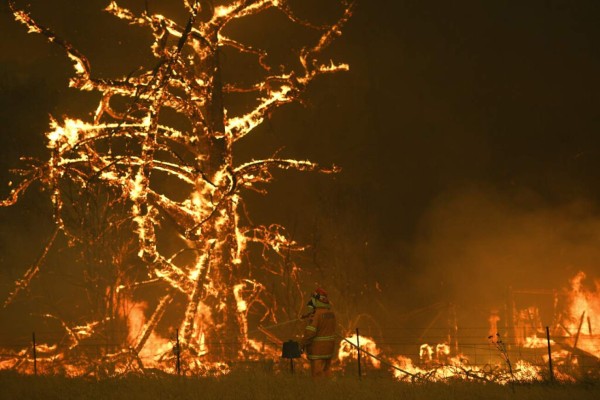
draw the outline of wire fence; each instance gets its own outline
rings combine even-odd
[[[425,370],[458,363],[466,367],[476,369],[506,368],[509,363],[516,368],[518,361],[522,361],[541,370],[549,370],[551,360],[557,370],[567,368],[571,371],[575,369],[584,372],[600,373],[600,335],[581,334],[577,336],[550,336],[550,344],[542,331],[527,337],[520,335],[488,335],[488,327],[465,327],[456,332],[449,332],[447,328],[422,328],[412,327],[401,329],[386,329],[375,332],[367,330],[360,335],[361,351],[364,355],[362,363],[366,371],[374,371],[378,360],[391,368],[405,366],[408,359],[412,367]],[[69,336],[63,332],[41,330],[32,335],[12,335],[0,331],[0,369],[7,369],[6,360],[20,358],[30,363],[35,356],[41,359],[69,347]],[[89,338],[78,342],[77,349],[91,358],[100,358],[107,354],[126,348],[127,344],[108,338],[127,338],[128,331],[112,331],[104,338]],[[292,338],[284,338],[276,344],[272,337],[259,333],[252,336],[256,355],[253,359],[260,359],[262,354],[264,360],[276,358],[280,353],[281,342]],[[229,341],[207,342],[201,345],[210,352],[217,350],[221,353],[227,353],[227,349],[238,349],[242,343]],[[163,345],[154,357],[171,357],[178,352],[177,336],[163,340]],[[353,348],[354,354],[347,354],[342,364],[351,364],[357,350]],[[339,337],[343,343],[355,333],[351,333]],[[146,356],[152,357],[153,353],[146,351]],[[351,339],[350,344],[356,347]]]

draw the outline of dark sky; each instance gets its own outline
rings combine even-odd
[[[369,285],[378,280],[387,299],[426,305],[434,298],[461,300],[465,296],[482,296],[486,301],[509,286],[561,287],[579,268],[599,277],[600,132],[600,30],[598,1],[441,1],[361,0],[343,35],[328,53],[328,57],[351,64],[351,72],[321,79],[306,95],[306,106],[286,106],[242,146],[239,157],[270,152],[284,145],[284,154],[340,165],[344,171],[336,177],[307,177],[299,174],[279,175],[271,196],[255,200],[257,218],[282,222],[297,229],[298,237],[307,241],[320,237],[323,264],[349,265],[350,271]],[[65,87],[72,68],[62,52],[13,21],[4,3],[0,8],[0,176],[5,183],[9,178],[6,169],[17,166],[19,155],[43,155],[43,134],[49,115],[85,115],[94,109],[94,97]],[[151,59],[139,42],[149,39],[146,31],[129,27],[100,11],[109,1],[41,0],[16,2],[32,12],[39,22],[49,26],[89,56],[96,76],[122,76]],[[47,207],[27,199],[19,210],[0,210],[2,228],[0,264],[4,272],[2,294],[8,290],[8,277],[19,273],[41,246],[32,240],[48,231]],[[296,42],[293,33],[272,31],[261,25],[250,37],[264,37],[275,49]],[[121,4],[139,8],[144,1],[129,0]],[[313,0],[315,7],[328,2]],[[162,2],[149,1],[151,8]]]

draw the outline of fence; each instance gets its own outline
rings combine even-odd
[[[504,335],[489,337],[489,327],[462,327],[456,338],[455,346],[450,342],[447,328],[429,329],[429,334],[425,337],[421,336],[422,328],[413,328],[386,330],[369,336],[386,355],[403,355],[418,363],[445,363],[447,359],[458,355],[465,359],[469,366],[480,368],[506,363],[499,345],[503,347],[507,356],[514,362],[522,360],[541,368],[548,368],[549,363],[547,331],[538,332],[537,336],[533,336],[524,340],[522,336]],[[575,364],[582,368],[600,368],[600,335],[581,335],[577,338],[569,336],[550,336],[552,357],[556,364]],[[442,345],[437,352],[438,345]]]
[[[360,332],[356,329],[359,339],[360,351],[342,362],[342,367],[353,369],[357,356],[362,359],[357,366],[359,376],[375,372],[373,358],[393,368],[401,368],[403,360],[409,359],[414,367],[424,370],[450,364],[458,358],[464,365],[474,369],[507,368],[507,360],[514,365],[521,360],[541,370],[547,371],[552,375],[552,362],[556,370],[577,368],[579,371],[600,373],[600,335],[582,335],[578,337],[551,337],[551,358],[549,354],[547,338],[538,333],[537,339],[524,343],[521,337],[505,336],[487,337],[488,327],[478,327],[462,328],[454,339],[456,343],[449,343],[448,329],[440,329],[429,328],[427,336],[422,335],[424,329],[412,327],[401,329],[386,329],[375,332]],[[56,338],[65,332],[49,331],[37,331],[27,338],[23,335],[18,337],[0,333],[0,369],[7,369],[7,360],[16,358],[28,363],[34,374],[39,371],[38,360],[48,354],[48,349],[42,344],[48,342],[47,338]],[[90,358],[100,358],[104,355],[123,347],[122,343],[91,339],[81,341],[78,345],[78,349]],[[181,367],[179,356],[185,351],[180,348],[177,334],[169,340],[171,345],[155,356],[167,354],[173,365],[171,370],[180,373]],[[272,338],[260,333],[256,336],[255,343],[259,344],[257,354],[268,349],[263,355],[265,359],[277,357],[280,343],[274,344]],[[234,348],[240,343],[226,342],[213,343],[205,342],[205,347],[212,350],[217,346]],[[123,337],[127,333],[114,331],[111,337]],[[355,350],[356,341],[347,341]]]

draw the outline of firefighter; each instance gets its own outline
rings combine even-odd
[[[303,336],[300,343],[306,354],[311,366],[311,375],[314,377],[326,377],[330,376],[330,372],[331,362],[335,352],[335,337],[336,320],[327,296],[327,292],[321,288],[317,288],[313,294],[308,304],[311,312],[306,315],[307,321]]]

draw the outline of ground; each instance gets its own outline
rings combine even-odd
[[[578,400],[600,398],[600,382],[589,382],[574,384],[550,384],[544,383],[509,386],[463,382],[422,384],[399,383],[387,378],[365,376],[361,381],[355,376],[336,376],[329,380],[313,380],[305,374],[280,374],[246,371],[216,378],[195,378],[171,376],[129,376],[98,381],[80,378],[72,379],[55,376],[22,376],[6,371],[0,374],[0,399],[112,399],[116,400],[157,399],[275,399],[279,400],[292,399],[425,399],[484,399],[488,400],[503,399],[527,399]]]

